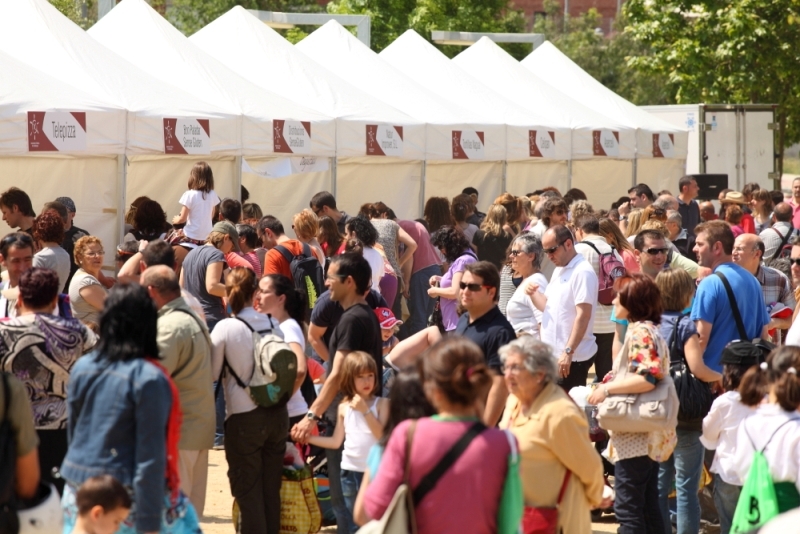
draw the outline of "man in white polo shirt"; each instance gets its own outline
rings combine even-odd
[[[575,250],[573,234],[564,226],[558,225],[548,229],[543,236],[542,242],[544,251],[556,267],[544,295],[538,292],[538,284],[530,284],[526,289],[537,309],[543,312],[541,331],[541,340],[550,345],[558,356],[557,366],[560,378],[559,385],[567,391],[573,387],[586,385],[589,370],[593,363],[593,357],[598,348],[591,327],[594,321],[598,290],[598,278],[590,263]]]

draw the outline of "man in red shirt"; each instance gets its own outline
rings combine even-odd
[[[268,251],[265,257],[263,268],[263,275],[274,274],[281,274],[293,280],[292,274],[290,268],[290,264],[279,251],[274,248],[278,245],[284,246],[293,256],[302,254],[303,247],[303,243],[297,240],[288,238],[285,234],[284,228],[281,222],[275,216],[267,215],[262,218],[258,223],[257,233],[263,245]]]

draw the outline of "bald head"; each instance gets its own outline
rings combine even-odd
[[[777,222],[792,222],[793,214],[793,209],[791,205],[785,202],[781,202],[774,207],[773,213],[775,218]]]
[[[148,289],[149,291],[153,291],[159,295],[168,302],[180,296],[180,287],[177,275],[170,267],[163,265],[157,265],[145,269],[141,276],[141,285]]]
[[[734,243],[732,258],[734,262],[753,274],[757,272],[765,249],[763,242],[758,235],[745,233],[737,237]]]
[[[672,210],[673,211],[678,211],[678,202],[676,198],[671,195],[667,194],[661,194],[652,205],[662,208],[666,211]]]

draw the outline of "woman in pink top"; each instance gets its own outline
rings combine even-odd
[[[623,259],[624,265],[628,273],[635,273],[640,271],[640,267],[637,259],[634,254],[634,249],[624,236],[615,222],[607,218],[600,218],[600,235],[605,238],[608,244],[614,247],[621,255]]]
[[[480,422],[476,405],[485,395],[492,382],[492,376],[477,345],[462,337],[449,337],[434,345],[424,359],[422,367],[425,391],[439,415],[417,420],[412,439],[410,467],[410,485],[415,494],[422,479],[431,472],[450,449],[473,427],[480,430],[456,461],[415,505],[416,520],[419,534],[489,534],[497,532],[497,514],[503,486],[507,473],[510,449],[507,436],[497,428],[486,428]],[[381,518],[397,489],[403,482],[408,430],[413,421],[404,421],[393,431],[388,443],[376,478],[368,487],[364,504],[370,518]]]

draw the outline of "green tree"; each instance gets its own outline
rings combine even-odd
[[[315,0],[174,0],[173,5],[167,9],[167,19],[187,36],[191,35],[239,4],[246,9],[252,9],[265,11],[288,12],[318,12],[322,9]]]
[[[64,15],[82,28],[87,29],[93,25],[97,18],[96,9],[96,0],[50,0],[50,3],[60,11]]]
[[[545,0],[544,5],[546,16],[537,18],[532,32],[544,34],[546,39],[593,77],[615,93],[638,105],[654,105],[675,103],[673,90],[666,83],[666,77],[662,74],[631,69],[627,63],[631,55],[647,56],[648,52],[645,46],[635,41],[629,34],[619,31],[624,25],[624,18],[615,22],[616,31],[607,37],[597,30],[603,20],[600,14],[594,7],[577,17],[564,17],[558,2],[554,0]]]
[[[625,32],[651,52],[646,55],[634,55],[629,63],[642,71],[661,74],[674,92],[678,102],[741,103],[777,103],[776,118],[780,127],[778,148],[780,156],[777,170],[781,173],[783,148],[800,140],[800,81],[797,77],[798,60],[797,43],[800,39],[800,4],[794,0],[707,0],[673,1],[629,0],[624,7],[628,21]]]

